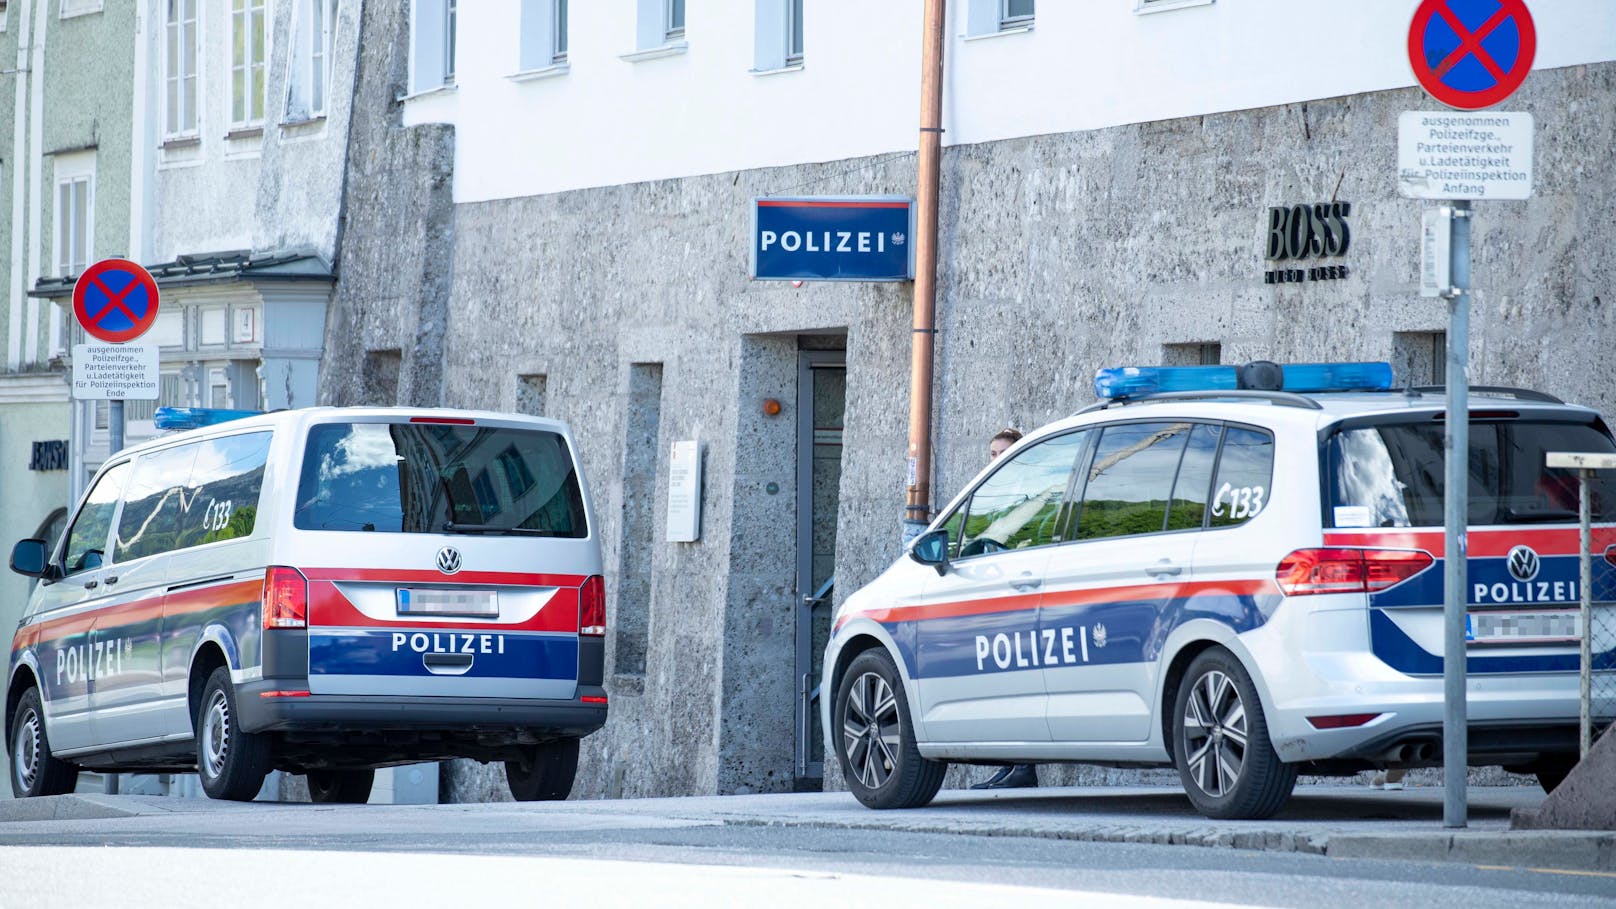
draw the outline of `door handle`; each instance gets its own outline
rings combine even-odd
[[[1029,591],[1041,587],[1042,579],[1034,577],[1029,573],[1024,573],[1019,579],[1010,581],[1009,586],[1019,591]]]
[[[104,579],[104,583],[109,586],[116,583],[119,579],[118,576],[110,576]]]
[[[1146,573],[1154,577],[1159,577],[1177,576],[1182,573],[1182,567],[1175,564],[1169,559],[1163,558],[1150,567],[1146,569]]]
[[[99,586],[99,582],[92,580],[84,583],[83,587],[88,590],[97,588]]]

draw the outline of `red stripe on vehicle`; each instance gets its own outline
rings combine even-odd
[[[1213,595],[1247,596],[1280,593],[1272,579],[1247,579],[1240,580],[1191,582],[1052,591],[1046,594],[1020,594],[961,601],[900,606],[867,612],[862,614],[882,624],[1022,611],[1042,606],[1053,608],[1146,600],[1164,600]]]
[[[29,628],[37,640],[52,640],[88,631],[97,621],[105,625],[110,621],[125,625],[161,619],[164,614],[177,615],[257,602],[261,595],[263,582],[261,576],[247,580],[233,581],[183,590],[168,594],[159,593],[127,602],[101,607],[67,617],[43,622]]]
[[[1468,530],[1467,535],[1468,556],[1475,558],[1505,557],[1516,545],[1526,545],[1541,555],[1577,555],[1580,551],[1580,530],[1574,527],[1547,529]],[[1361,530],[1334,530],[1323,535],[1327,546],[1421,549],[1441,559],[1445,552],[1445,532],[1439,531],[1365,529]],[[1591,528],[1592,550],[1600,554],[1611,545],[1616,545],[1616,526],[1602,525]]]

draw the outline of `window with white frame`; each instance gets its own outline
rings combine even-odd
[[[685,33],[685,0],[664,0],[665,12],[664,24],[665,22],[664,36],[667,41],[674,41],[683,38]]]
[[[520,29],[519,72],[530,72],[560,66],[568,61],[568,0],[522,0]]]
[[[803,60],[803,0],[755,0],[755,41],[754,72],[764,73],[801,65]]]
[[[322,117],[327,111],[336,9],[336,0],[294,0],[297,4],[294,13],[291,62],[289,70],[286,121],[295,123]]]
[[[198,131],[198,94],[199,90],[198,67],[198,0],[165,0],[164,60],[165,64],[165,137],[193,137]]]
[[[625,59],[647,59],[685,52],[686,0],[635,0],[636,12],[636,52]]]
[[[1000,0],[1000,19],[999,26],[1001,30],[1028,26],[1033,23],[1035,0]]]
[[[1029,30],[1034,25],[1035,0],[965,0],[966,33],[967,37],[979,37],[1009,32],[1019,32]]]
[[[232,35],[231,66],[232,92],[230,123],[233,128],[247,128],[261,125],[264,119],[265,95],[266,25],[266,0],[232,0],[231,24]]]
[[[54,202],[55,256],[56,275],[60,277],[81,275],[91,260],[93,240],[95,152],[89,151],[55,156],[53,162],[56,189]]]
[[[411,13],[410,94],[422,94],[455,83],[455,48],[457,36],[458,0],[411,0]]]

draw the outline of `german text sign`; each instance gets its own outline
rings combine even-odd
[[[912,205],[908,198],[887,196],[818,197],[774,197],[755,199],[752,247],[752,278],[769,280],[862,281],[901,281],[913,278]]]
[[[156,400],[159,396],[159,345],[101,344],[78,344],[73,346],[72,398],[84,400]]]
[[[672,442],[669,466],[669,496],[666,521],[667,540],[674,542],[693,542],[700,539],[702,471],[700,443],[696,439]]]
[[[1465,113],[1448,111],[1407,111],[1400,114],[1398,140],[1398,188],[1402,196],[1419,199],[1456,200],[1523,200],[1530,197],[1532,186],[1534,123],[1532,114],[1516,112]]]

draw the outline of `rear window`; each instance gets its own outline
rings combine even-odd
[[[1426,527],[1443,525],[1444,470],[1443,423],[1400,423],[1341,430],[1330,439],[1328,455],[1328,485],[1331,502],[1324,519],[1334,527]],[[1611,439],[1595,425],[1522,420],[1471,423],[1470,431],[1468,523],[1473,525],[1572,522],[1578,520],[1578,479],[1573,471],[1545,467],[1545,452],[1616,452]],[[1616,520],[1616,487],[1611,479],[1594,479],[1590,487],[1593,520]]]
[[[439,533],[452,532],[582,538],[589,533],[573,459],[563,436],[548,431],[437,424],[339,423],[318,425],[310,428],[294,514],[294,526],[300,529],[406,533]]]

